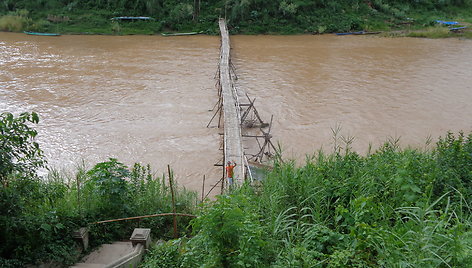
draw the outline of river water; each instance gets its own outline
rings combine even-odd
[[[113,157],[129,165],[135,162],[150,163],[159,174],[164,173],[168,164],[172,167],[181,185],[194,190],[200,190],[203,175],[207,175],[206,190],[221,177],[221,170],[213,165],[221,158],[219,129],[205,128],[213,113],[208,111],[217,101],[214,77],[219,56],[219,38],[206,36],[167,37],[155,36],[81,36],[39,37],[0,32],[0,112],[36,111],[40,114],[39,141],[52,166],[70,169],[82,161],[91,164]],[[422,147],[429,136],[434,139],[448,131],[472,131],[472,41],[453,39],[441,40],[352,36],[307,36],[233,36],[233,61],[239,77],[238,86],[256,99],[256,106],[264,119],[268,120],[274,114],[273,140],[281,144],[286,157],[299,159],[321,148],[331,152],[333,146],[332,129],[340,128],[339,136],[354,137],[353,149],[365,154],[370,143],[376,147],[388,139],[400,138],[400,143],[405,146]]]

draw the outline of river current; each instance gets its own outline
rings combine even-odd
[[[219,129],[205,127],[213,114],[209,111],[217,101],[214,78],[219,56],[219,38],[208,36],[165,37],[159,36],[77,36],[43,37],[11,33],[0,33],[0,111],[17,113],[25,111],[35,111],[40,114],[39,141],[51,165],[69,170],[82,161],[90,165],[113,156],[128,165],[138,162],[151,164],[159,175],[164,173],[168,164],[173,168],[180,184],[196,191],[201,189],[203,175],[207,175],[206,190],[221,177],[221,169],[213,166],[221,157]],[[370,144],[375,148],[389,139],[399,139],[402,146],[424,147],[429,136],[434,141],[449,130],[455,132],[472,130],[472,41],[453,39],[382,38],[369,36],[232,36],[232,54],[238,77],[237,86],[256,99],[256,106],[264,119],[268,120],[274,114],[273,141],[281,144],[285,157],[303,160],[305,156],[322,148],[326,151],[333,151],[333,129],[339,129],[338,137],[353,138],[352,149],[365,154]]]

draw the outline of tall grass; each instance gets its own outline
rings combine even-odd
[[[0,17],[0,31],[6,31],[15,32],[24,30],[31,22],[31,19],[27,16],[29,15],[29,11],[24,9],[19,9],[12,12],[8,12],[7,14]]]
[[[24,19],[18,16],[10,15],[7,15],[0,17],[0,30],[3,31],[19,31],[23,29],[24,27]]]
[[[459,35],[451,32],[450,32],[449,28],[445,27],[438,26],[434,27],[430,27],[417,31],[412,31],[405,36],[412,37],[433,38],[443,38],[456,36]]]
[[[192,224],[194,236],[186,242],[181,240],[178,246],[160,245],[154,250],[166,253],[166,248],[174,252],[175,260],[169,267],[402,267],[472,267],[472,206],[472,134],[455,136],[449,133],[437,143],[436,147],[428,151],[413,149],[401,149],[395,141],[387,142],[383,147],[365,157],[351,151],[348,144],[336,147],[333,154],[318,152],[299,168],[292,162],[275,162],[274,168],[263,182],[262,189],[256,192],[248,185],[205,206],[196,220]],[[148,258],[159,268],[158,257],[154,255]]]

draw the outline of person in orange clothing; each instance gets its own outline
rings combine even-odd
[[[231,185],[233,184],[234,168],[236,165],[236,163],[235,162],[231,163],[231,161],[228,161],[227,164],[226,169],[228,182],[230,186]]]

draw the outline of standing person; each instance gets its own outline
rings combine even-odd
[[[234,168],[236,165],[236,163],[235,162],[231,163],[231,161],[228,161],[227,164],[226,169],[228,182],[230,186],[231,185],[233,184]]]

